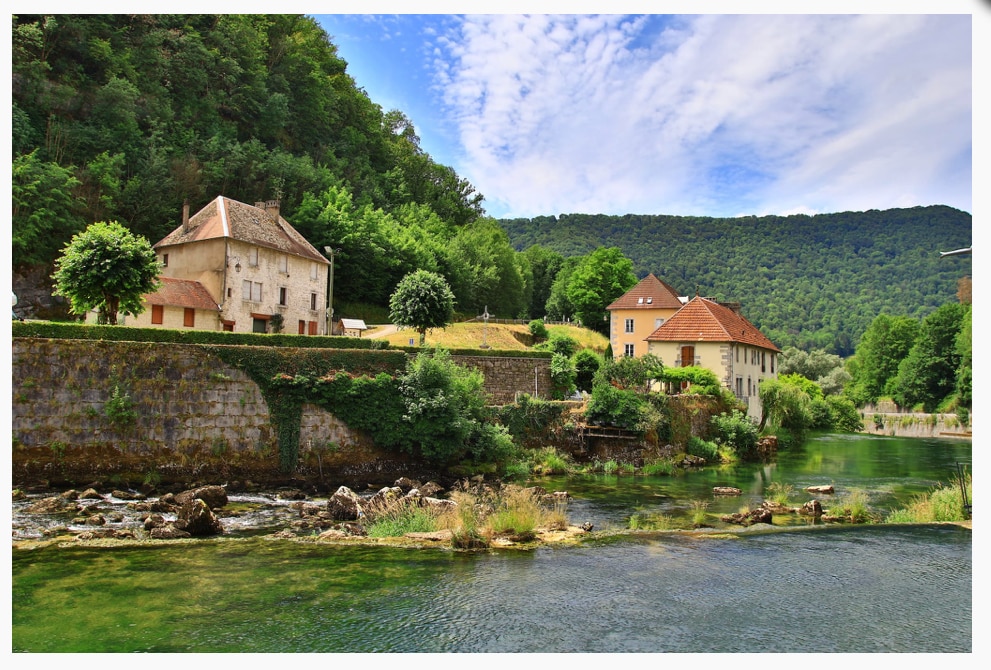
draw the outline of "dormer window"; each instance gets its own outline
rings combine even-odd
[[[646,301],[648,305],[649,304],[652,304],[652,297],[647,297]]]
[[[638,306],[639,305],[642,305],[644,301],[644,299],[643,297],[639,297],[637,301]]]

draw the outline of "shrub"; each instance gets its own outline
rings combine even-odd
[[[420,507],[404,501],[389,508],[365,528],[369,537],[398,537],[410,532],[431,532],[437,529],[437,520],[428,508]]]
[[[844,396],[835,395],[825,397],[830,410],[831,422],[831,429],[847,432],[857,432],[863,430],[863,421],[858,410],[852,401],[848,398]]]
[[[571,395],[574,391],[575,387],[576,371],[575,366],[570,357],[559,353],[555,353],[552,358],[550,366],[550,374],[552,386],[552,396],[557,400],[563,399]]]
[[[646,402],[640,395],[632,391],[619,389],[607,384],[602,384],[595,387],[585,409],[586,422],[594,425],[611,426],[629,430],[634,430],[641,426]]]
[[[691,455],[700,457],[711,463],[718,461],[718,445],[714,442],[704,440],[696,436],[691,436],[686,447],[686,452]]]
[[[665,458],[646,463],[642,466],[641,470],[642,474],[650,476],[653,475],[671,475],[677,472],[677,466],[673,460],[669,458]]]
[[[740,411],[735,410],[728,413],[724,412],[710,418],[710,424],[712,435],[717,444],[730,446],[741,458],[748,458],[756,454],[759,435],[758,427],[747,415]]]
[[[548,331],[544,322],[542,319],[534,319],[529,322],[528,327],[530,334],[534,337],[537,342],[541,342],[547,340],[548,336]]]
[[[722,387],[717,376],[711,370],[698,366],[687,366],[685,367],[672,367],[664,368],[660,376],[660,380],[677,391],[684,384],[688,383],[687,393],[716,396],[721,395]]]
[[[591,392],[596,374],[602,366],[602,360],[598,354],[591,350],[587,349],[582,349],[574,354],[573,361],[576,372],[575,384],[578,390],[587,392]]]
[[[126,427],[134,424],[137,418],[137,413],[134,408],[134,402],[126,391],[121,391],[120,384],[114,386],[113,393],[104,406],[104,413],[112,424],[119,427]]]
[[[960,478],[955,478],[947,485],[940,484],[927,493],[917,496],[905,509],[894,511],[884,520],[888,523],[932,523],[958,521],[966,520],[969,516],[968,512],[964,505],[964,495],[967,501],[972,500],[972,479],[970,475],[965,475],[962,486]]]

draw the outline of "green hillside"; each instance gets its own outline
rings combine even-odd
[[[632,261],[638,277],[652,272],[685,295],[699,294],[742,303],[744,315],[781,347],[820,348],[845,356],[851,354],[862,333],[878,313],[921,318],[947,302],[956,300],[957,282],[972,273],[970,255],[940,258],[938,253],[972,245],[972,214],[943,206],[831,214],[722,218],[646,215],[615,216],[576,214],[499,221],[518,251],[537,245],[567,257],[587,254],[598,246],[617,247]]]

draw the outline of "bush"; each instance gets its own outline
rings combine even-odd
[[[687,393],[716,396],[721,394],[722,387],[717,376],[711,370],[698,366],[688,366],[684,367],[664,368],[660,376],[660,380],[677,391],[683,384],[688,383]]]
[[[847,432],[857,432],[863,430],[863,422],[859,412],[854,404],[848,397],[838,396],[827,396],[826,401],[829,406],[831,418],[831,429]]]
[[[552,397],[559,400],[563,399],[574,393],[575,387],[576,371],[575,366],[570,357],[559,353],[555,353],[551,361],[550,370],[550,374],[552,385]]]
[[[632,391],[619,389],[607,384],[600,384],[595,387],[586,406],[585,415],[586,420],[589,424],[616,427],[628,430],[637,430],[642,424],[646,402],[640,395]]]
[[[603,364],[600,356],[593,351],[588,349],[582,349],[574,354],[573,361],[576,372],[575,384],[578,390],[590,393],[594,385],[595,376]]]
[[[714,442],[704,440],[696,436],[691,436],[686,447],[686,452],[690,455],[701,457],[708,463],[718,462],[719,458],[718,453],[718,445]]]
[[[544,322],[542,319],[536,319],[529,322],[528,328],[530,333],[538,343],[547,340],[548,336],[548,331]]]
[[[710,422],[713,437],[717,443],[729,446],[742,458],[747,458],[756,454],[759,435],[758,427],[747,415],[740,411],[733,411],[729,413],[724,413],[711,417]]]

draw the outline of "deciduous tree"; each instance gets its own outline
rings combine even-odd
[[[447,325],[453,317],[454,309],[454,296],[446,280],[438,274],[419,270],[407,275],[400,281],[390,299],[390,318],[394,324],[402,328],[413,328],[420,334],[420,346],[424,346],[426,331],[433,328],[441,328]]]

